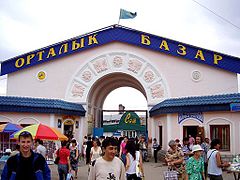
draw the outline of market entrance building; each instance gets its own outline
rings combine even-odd
[[[165,150],[170,139],[181,139],[197,129],[197,134],[210,137],[218,137],[215,132],[227,132],[231,139],[226,145],[226,151],[230,154],[239,153],[239,142],[233,137],[239,137],[240,115],[235,103],[240,103],[240,95],[238,94],[237,75],[240,71],[240,58],[234,57],[208,50],[158,36],[117,25],[114,25],[80,36],[7,60],[2,63],[1,75],[8,74],[7,98],[15,97],[12,103],[8,104],[7,100],[1,104],[0,122],[10,121],[15,123],[28,124],[30,119],[56,127],[63,132],[70,133],[81,143],[85,135],[92,134],[92,128],[102,126],[101,120],[104,101],[110,92],[119,87],[131,87],[140,91],[146,97],[149,114],[147,121],[148,133],[149,140],[156,137]],[[38,103],[42,102],[42,98],[46,100],[40,108],[35,108]]]

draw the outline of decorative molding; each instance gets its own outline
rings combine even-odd
[[[39,120],[33,117],[24,117],[22,118],[18,120],[17,119],[17,124],[25,124],[23,123],[29,124],[29,122],[33,123],[34,125],[33,121],[34,122],[37,122],[35,124],[39,124],[41,123]]]
[[[199,82],[202,78],[201,72],[197,70],[193,70],[195,71],[192,71],[191,76],[193,81],[198,82]]]
[[[146,61],[144,57],[136,56],[138,55],[125,52],[108,52],[110,53],[101,54],[88,61],[80,67],[75,73],[69,83],[66,93],[66,97],[69,101],[78,102],[87,102],[88,93],[95,82],[104,76],[108,74],[121,72],[129,75],[133,77],[140,82],[147,95],[148,104],[155,104],[167,96],[167,88],[161,75],[160,74],[158,69],[156,69],[155,65],[148,61]]]
[[[91,81],[92,77],[92,73],[91,72],[87,70],[88,71],[84,71],[82,74],[82,79],[86,82],[87,82]]]
[[[15,121],[10,118],[6,116],[2,115],[0,115],[0,122],[6,122],[7,119],[9,123],[10,121],[11,123]],[[3,120],[2,121],[2,119],[3,119]]]
[[[164,96],[164,90],[161,84],[155,84],[157,85],[152,85],[154,86],[150,87],[151,93],[152,98],[154,99],[163,98]]]
[[[142,63],[139,61],[135,59],[130,59],[128,63],[128,70],[129,70],[135,73],[138,73],[142,66]]]
[[[79,97],[77,96],[82,97],[83,96],[85,89],[82,85],[78,83],[74,83],[72,88],[71,92],[74,98],[75,97]]]
[[[106,60],[107,62],[106,58],[101,58],[103,59],[100,59],[95,62],[93,62],[93,65],[97,73],[100,73],[104,71],[108,70],[108,66]]]
[[[155,76],[153,72],[149,70],[148,72],[147,70],[144,74],[144,80],[148,83],[152,82],[155,78]]]
[[[198,121],[201,123],[205,122],[204,121],[204,117],[202,112],[199,112],[195,113],[178,113],[178,124],[180,124],[185,120],[190,118]]]
[[[123,63],[123,58],[120,56],[115,56],[113,59],[113,66],[117,68],[118,68],[122,67]]]

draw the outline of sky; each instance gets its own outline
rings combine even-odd
[[[132,12],[137,12],[137,17],[129,20],[119,20],[121,25],[171,39],[229,55],[240,57],[240,13],[239,9],[240,5],[240,1],[236,0],[213,0],[209,1],[205,0],[146,0],[86,0],[73,0],[69,1],[63,0],[43,0],[39,1],[27,0],[0,0],[0,62],[19,55],[71,38],[118,23],[120,8],[128,10]],[[6,94],[6,87],[7,81],[5,75],[0,78],[0,95]]]

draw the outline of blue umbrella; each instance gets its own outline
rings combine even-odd
[[[3,134],[6,133],[10,136],[10,134],[11,134],[18,131],[22,129],[23,127],[17,124],[9,123],[4,124],[0,125],[0,134],[3,133]],[[10,137],[8,138],[9,144],[9,149],[10,147]],[[3,143],[5,141],[3,140],[5,139],[1,140],[1,137],[0,139]],[[1,150],[1,146],[0,144],[0,148]],[[4,136],[2,137],[4,138]]]
[[[17,124],[9,123],[4,124],[0,125],[0,133],[13,133],[22,129],[23,127]]]

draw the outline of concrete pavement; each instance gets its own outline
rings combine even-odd
[[[163,172],[167,170],[167,166],[165,166],[162,162],[154,163],[153,160],[150,160],[150,162],[144,162],[144,166],[145,180],[164,180],[163,176]],[[88,170],[88,166],[84,164],[83,160],[82,162],[81,160],[80,165],[78,172],[78,179],[81,180],[87,180]],[[57,180],[58,178],[57,166],[55,165],[49,165],[51,169],[52,178],[53,180]],[[223,172],[223,179],[226,180],[233,180],[234,178],[232,173]]]

